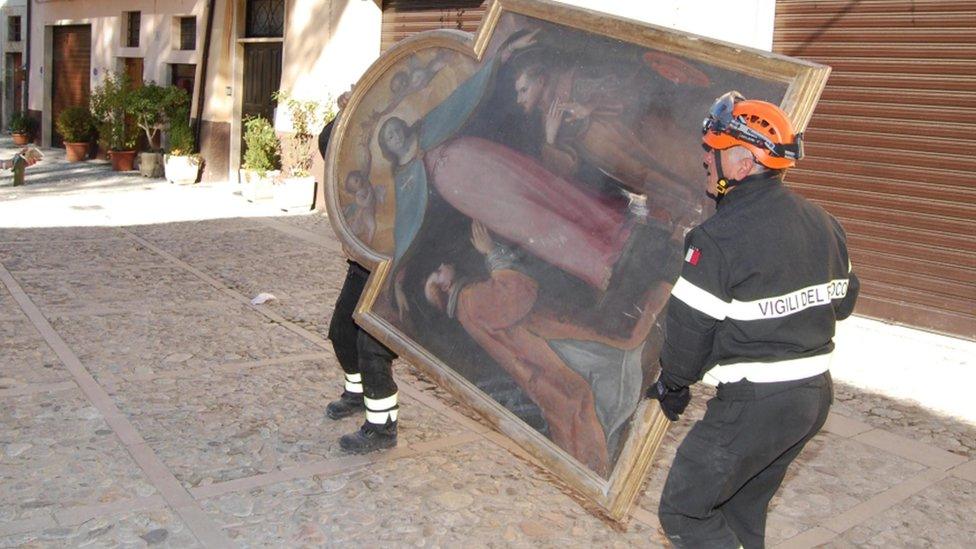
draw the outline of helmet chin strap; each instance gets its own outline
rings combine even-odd
[[[741,182],[738,180],[731,180],[725,177],[722,166],[720,151],[716,149],[713,149],[714,160],[713,164],[718,178],[716,194],[714,198],[717,205],[722,199],[733,187],[737,186]]]

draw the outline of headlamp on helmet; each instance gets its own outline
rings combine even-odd
[[[794,134],[786,115],[776,106],[765,101],[747,100],[737,91],[730,91],[716,99],[704,120],[702,128],[705,143],[716,149],[722,149],[737,145],[742,145],[751,150],[759,162],[772,169],[780,169],[794,166],[795,161],[803,157],[802,134]],[[724,140],[718,136],[728,136]]]

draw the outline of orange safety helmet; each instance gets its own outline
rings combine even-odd
[[[703,122],[703,143],[715,150],[722,150],[737,146],[742,146],[750,150],[759,163],[770,169],[783,169],[795,167],[795,161],[803,157],[802,134],[794,134],[791,123],[786,115],[777,105],[761,100],[747,100],[736,91],[730,91],[717,99]]]

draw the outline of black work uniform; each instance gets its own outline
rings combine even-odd
[[[336,356],[345,374],[345,390],[352,393],[363,393],[369,407],[370,401],[389,403],[393,397],[392,403],[370,411],[384,413],[395,421],[397,386],[393,380],[392,362],[397,356],[355,323],[353,314],[367,282],[370,273],[356,262],[348,261],[349,265],[344,283],[336,302],[327,337],[332,341]],[[381,424],[386,422],[377,420]]]
[[[398,407],[397,402],[397,388],[392,375],[392,363],[396,355],[358,326],[353,319],[353,314],[367,282],[370,273],[356,262],[348,261],[349,265],[344,283],[336,302],[329,328],[328,337],[332,342],[338,360],[345,374],[344,391],[364,395],[367,409],[367,421],[384,425],[388,420],[396,421]],[[319,152],[326,159],[333,129],[339,118],[338,114],[322,130],[318,139]]]
[[[851,315],[860,284],[851,270],[844,231],[833,216],[786,188],[774,172],[749,177],[722,199],[715,215],[687,235],[682,273],[672,290],[666,323],[666,341],[661,356],[663,382],[673,387],[687,386],[703,379],[718,384],[717,396],[709,401],[705,417],[695,424],[679,447],[663,491],[659,512],[662,527],[675,547],[763,547],[768,503],[782,482],[788,466],[824,424],[833,395],[829,369],[836,321]]]

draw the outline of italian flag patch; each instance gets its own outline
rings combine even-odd
[[[685,261],[689,263],[694,266],[696,266],[700,260],[701,254],[700,249],[693,247],[689,247],[685,256]]]

